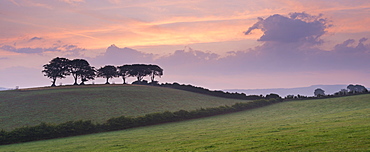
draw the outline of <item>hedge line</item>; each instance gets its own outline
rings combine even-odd
[[[0,130],[0,145],[10,144],[17,143],[49,139],[73,136],[110,131],[121,130],[130,128],[139,127],[158,124],[192,119],[211,116],[246,110],[260,107],[284,101],[280,98],[274,98],[272,99],[265,99],[257,100],[245,103],[237,103],[231,106],[223,106],[212,108],[203,108],[191,111],[181,110],[175,112],[171,112],[167,111],[166,112],[146,114],[147,115],[136,117],[129,117],[123,116],[109,119],[105,123],[101,124],[94,123],[90,120],[85,121],[83,120],[75,121],[71,121],[57,125],[48,123],[42,123],[36,126],[29,127],[29,126],[18,128],[11,131]]]
[[[240,93],[234,92],[236,93],[225,92],[218,90],[212,91],[208,89],[200,87],[189,85],[185,85],[183,84],[181,85],[177,83],[172,83],[174,84],[168,83],[164,83],[166,84],[160,84],[159,86],[171,88],[176,89],[193,92],[203,94],[219,97],[235,99],[248,100],[256,100],[263,99],[266,97],[255,95],[247,95],[244,93]]]

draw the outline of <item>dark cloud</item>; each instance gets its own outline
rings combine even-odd
[[[308,71],[325,72],[334,70],[345,71],[349,71],[353,70],[358,71],[370,71],[370,70],[366,70],[370,67],[370,45],[366,44],[364,38],[357,41],[353,39],[350,39],[338,44],[331,50],[321,50],[321,49],[309,46],[303,46],[295,44],[273,43],[266,43],[249,51],[243,51],[235,52],[227,57],[223,58],[224,63],[235,63],[241,67],[235,69],[236,71],[244,69],[255,72],[260,72],[265,73],[272,72],[310,72]]]
[[[115,65],[119,65],[137,63],[150,63],[154,61],[154,59],[155,55],[153,54],[144,53],[130,48],[120,48],[113,44],[109,47],[107,49],[105,53],[95,58],[91,59],[92,63],[102,66],[102,65],[106,65],[110,64]]]
[[[38,37],[34,37],[30,39],[27,41],[29,42],[37,40],[42,40],[44,38]]]
[[[0,49],[13,52],[20,53],[40,53],[44,52],[45,49],[41,48],[28,48],[30,47],[24,48],[17,48],[13,46],[8,45],[4,45],[0,47]]]
[[[357,45],[352,45],[357,41],[351,39],[337,45],[332,50],[327,51],[316,48],[302,46],[299,42],[295,43],[289,43],[269,42],[257,47],[244,51],[239,51],[229,52],[227,56],[222,57],[218,54],[196,50],[189,48],[182,50],[178,50],[166,56],[158,56],[151,54],[145,53],[129,48],[120,48],[114,45],[110,46],[104,54],[91,60],[93,64],[100,66],[110,64],[115,65],[119,65],[137,63],[146,63],[157,64],[164,68],[166,73],[197,76],[195,75],[234,75],[260,73],[269,73],[308,72],[310,71],[323,72],[331,70],[361,70],[370,67],[370,46],[365,44],[366,38],[359,39]]]
[[[162,56],[156,55],[154,54],[141,52],[130,48],[120,48],[114,45],[109,46],[105,53],[101,55],[91,59],[89,59],[93,65],[97,66],[97,67],[105,65],[118,65],[140,63],[157,64],[166,69],[166,72],[173,73],[189,74],[193,75],[195,73],[206,73],[211,71],[215,68],[212,68],[212,64],[216,64],[217,61],[220,56],[218,54],[196,50],[189,48],[182,50],[178,50],[168,55]]]
[[[220,57],[216,54],[215,53],[205,52],[197,50],[194,50],[190,48],[189,48],[182,50],[178,50],[176,51],[172,54],[168,56],[162,57],[159,59],[157,59],[164,63],[170,63],[178,65],[184,65],[195,64],[206,61],[213,61]]]
[[[27,47],[21,48],[17,48],[13,46],[8,45],[4,45],[0,47],[0,49],[7,51],[19,53],[32,54],[40,54],[46,52],[64,52],[68,55],[71,56],[75,55],[79,55],[80,52],[85,50],[85,49],[77,47],[76,45],[54,45],[53,47],[45,48],[41,48],[39,47],[35,48]]]
[[[186,48],[188,49],[174,51],[176,52],[167,56],[164,56],[157,59],[156,62],[161,65],[169,71],[174,72],[178,74],[187,74],[191,75],[204,74],[208,74],[215,70],[215,66],[211,66],[217,64],[218,58],[220,57],[218,54],[196,50],[190,49],[192,48]]]
[[[367,38],[361,38],[358,42],[357,46],[356,44],[356,40],[352,39],[349,39],[340,44],[335,45],[333,52],[334,51],[338,53],[355,54],[361,53],[360,54],[366,53],[370,53],[369,46],[364,43],[367,41]]]
[[[292,43],[301,41],[302,42],[307,42],[315,44],[319,44],[323,42],[319,37],[326,33],[325,29],[332,26],[328,24],[328,20],[322,17],[322,15],[316,16],[311,15],[304,13],[291,13],[289,17],[277,14],[270,16],[266,19],[258,18],[258,21],[245,32],[246,35],[250,34],[253,30],[258,29],[262,30],[265,33],[257,40],[260,41],[271,42],[275,42]]]
[[[319,58],[322,60],[321,63],[326,63],[326,67],[330,67],[333,69],[351,69],[356,70],[367,71],[368,67],[370,67],[370,45],[365,43],[367,39],[368,38],[363,38],[359,40],[357,44],[355,39],[350,39],[347,40],[342,43],[335,45],[335,47],[330,51],[321,51],[320,55],[317,55],[317,58]]]

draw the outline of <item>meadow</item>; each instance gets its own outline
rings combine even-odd
[[[370,94],[345,97],[312,100],[288,101],[256,109],[235,113],[185,121],[131,129],[120,131],[102,133],[73,137],[48,140],[17,144],[0,146],[0,151],[75,151],[191,151],[370,151]]]
[[[0,91],[0,123],[0,129],[10,130],[16,128],[24,126],[32,126],[40,124],[42,122],[58,124],[69,121],[84,120],[91,120],[99,123],[104,122],[112,117],[127,116],[141,116],[150,113],[168,111],[189,110],[193,110],[201,108],[216,107],[226,105],[232,105],[238,102],[249,102],[245,100],[228,99],[204,95],[196,93],[161,87],[130,85],[88,85],[84,86],[73,86],[51,87],[4,91]]]

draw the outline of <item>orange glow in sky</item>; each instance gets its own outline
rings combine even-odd
[[[253,67],[247,63],[267,65],[283,54],[292,58],[281,58],[282,61],[287,61],[293,58],[303,58],[297,61],[312,60],[314,55],[322,54],[333,57],[332,62],[340,62],[342,55],[333,54],[327,55],[328,52],[346,53],[346,49],[353,51],[357,49],[366,53],[370,43],[364,39],[370,38],[370,1],[364,0],[355,1],[351,0],[239,0],[197,0],[181,1],[159,0],[144,0],[138,1],[122,0],[3,0],[0,3],[0,74],[7,72],[13,67],[18,67],[34,69],[40,74],[40,68],[54,57],[63,56],[70,58],[88,58],[96,63],[109,53],[107,48],[113,44],[119,47],[121,52],[125,47],[134,49],[145,56],[153,56],[149,62],[157,62],[166,65],[173,58],[178,58],[175,50],[185,50],[185,52],[176,52],[181,55],[186,55],[186,51],[191,52],[199,60],[217,56],[215,60],[199,61],[200,67],[208,65],[212,61],[223,66],[230,65],[241,67]],[[266,19],[275,14],[286,16],[296,12],[319,16],[332,25],[324,28],[325,32],[317,37],[322,40],[322,44],[306,44],[293,42],[284,44],[267,41],[259,41],[264,34],[268,36],[267,27],[259,27],[248,34],[244,33],[261,19]],[[178,73],[167,70],[172,76],[166,80],[173,81],[177,78],[187,82],[200,83],[206,79],[213,80],[204,85],[213,88],[253,88],[286,87],[313,85],[312,83],[347,83],[348,81],[333,80],[327,81],[330,76],[340,73],[341,69],[337,69],[329,63],[325,63],[329,70],[325,72],[312,70],[313,73],[322,73],[323,79],[301,82],[300,79],[315,79],[319,77],[303,77],[302,71],[293,71],[291,75],[285,73],[281,75],[294,77],[294,83],[275,84],[268,82],[259,85],[250,81],[256,82],[271,78],[266,71],[258,73],[260,69],[254,69],[259,76],[247,78],[253,74],[246,72],[236,74],[230,80],[246,77],[244,84],[225,81],[221,84],[216,85],[210,73],[199,75],[200,81],[193,77],[187,77]],[[282,52],[277,55],[273,54],[285,49],[286,50],[292,49],[301,50],[296,52]],[[0,83],[0,87],[12,87],[17,83]],[[359,80],[369,75],[366,71]],[[301,67],[305,67],[311,63],[302,63]],[[240,59],[230,59],[226,57],[233,56]],[[0,78],[5,80],[10,79],[3,75]],[[284,82],[288,80],[276,79],[277,81]],[[343,69],[343,73],[353,70]],[[38,84],[30,84],[26,86],[34,86]],[[126,62],[140,62],[140,60]],[[227,73],[221,77],[228,77]],[[367,55],[358,55],[365,58]],[[358,68],[352,71],[359,72]],[[307,30],[302,28],[299,32]],[[263,62],[256,59],[267,60]],[[280,46],[272,46],[276,43]],[[281,64],[277,62],[274,66]],[[43,81],[48,80],[39,78]],[[183,48],[192,48],[187,50]]]

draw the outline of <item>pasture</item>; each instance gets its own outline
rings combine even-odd
[[[204,95],[196,93],[161,87],[132,85],[88,85],[84,86],[73,86],[53,87],[37,88],[18,90],[0,91],[0,129],[10,130],[18,127],[39,125],[42,122],[58,124],[74,120],[90,120],[101,123],[113,117],[126,116],[141,116],[149,113],[169,111],[188,110],[193,110],[201,108],[214,107],[225,105],[232,105],[238,102],[249,102],[245,100],[228,99]]]
[[[370,151],[370,94],[345,97],[313,100],[289,101],[251,110],[236,113],[186,121],[131,129],[120,131],[101,133],[74,137],[0,146],[0,151],[96,151]]]

